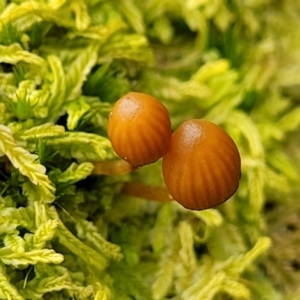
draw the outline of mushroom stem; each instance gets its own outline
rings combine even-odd
[[[116,160],[118,161],[109,161],[93,162],[94,166],[94,168],[92,172],[92,174],[97,175],[107,175],[111,176],[120,175],[124,175],[128,174],[137,168],[135,168],[135,167],[125,161],[121,160]]]
[[[151,186],[143,183],[137,182],[127,182],[123,185],[121,193],[135,197],[142,198],[159,202],[168,202],[173,200],[167,188],[162,186]],[[98,175],[110,175],[108,176],[124,175],[128,174],[137,168],[127,162],[123,160],[118,160],[116,161],[111,161],[93,162],[94,168],[91,174]]]
[[[152,186],[145,184],[137,182],[129,182],[125,183],[122,189],[122,193],[125,194],[136,197],[161,202],[168,202],[173,200],[166,187],[156,186]]]

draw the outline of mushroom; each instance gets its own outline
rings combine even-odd
[[[173,134],[170,147],[168,151],[164,156],[162,166],[165,183],[172,197],[183,206],[188,209],[199,210],[210,208],[219,205],[228,199],[234,194],[238,187],[241,174],[241,164],[240,155],[236,145],[230,136],[219,126],[209,121],[200,119],[192,119],[181,124]]]
[[[172,133],[169,113],[163,104],[155,98],[147,94],[131,92],[118,100],[115,104],[109,116],[108,127],[108,136],[116,153],[124,160],[131,164],[135,168],[155,162],[165,154],[169,147]]]

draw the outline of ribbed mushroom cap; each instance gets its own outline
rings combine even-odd
[[[163,174],[166,185],[173,198],[182,205],[187,208],[195,210],[200,210],[210,208],[218,205],[224,202],[234,194],[238,187],[241,174],[241,163],[238,149],[231,137],[219,126],[209,121],[198,119],[194,119],[185,122],[179,126],[172,136],[170,148],[163,158]]]
[[[108,124],[108,136],[116,153],[123,159],[136,167],[141,166],[155,162],[165,154],[169,147],[172,133],[169,114],[164,105],[157,99],[149,95],[141,93],[130,92],[118,100],[115,104],[110,114]]]

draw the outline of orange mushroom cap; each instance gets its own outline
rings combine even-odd
[[[108,125],[108,136],[112,144],[114,150],[120,157],[134,166],[137,167],[152,163],[156,161],[166,153],[169,147],[172,133],[169,114],[164,105],[157,99],[149,95],[141,93],[131,92],[118,100],[115,104],[109,116]]]
[[[197,119],[193,119],[185,122],[179,126],[177,130],[173,133],[170,148],[163,158],[163,174],[166,185],[172,197],[184,207],[195,210],[200,210],[210,208],[218,205],[224,202],[234,194],[238,187],[241,174],[241,166],[240,155],[236,145],[230,136],[219,126],[209,121]]]

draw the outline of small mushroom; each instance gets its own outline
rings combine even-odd
[[[162,166],[165,183],[172,197],[183,206],[189,209],[200,210],[210,208],[218,205],[224,202],[234,194],[238,187],[241,174],[241,164],[240,155],[237,147],[231,137],[219,126],[209,121],[198,119],[192,119],[181,124],[173,134],[169,150],[164,156]]]
[[[129,163],[135,168],[155,162],[165,154],[169,147],[172,133],[169,114],[164,105],[157,99],[147,94],[141,93],[131,92],[118,100],[115,104],[109,116],[108,125],[108,136],[112,144],[114,151],[124,160]]]

